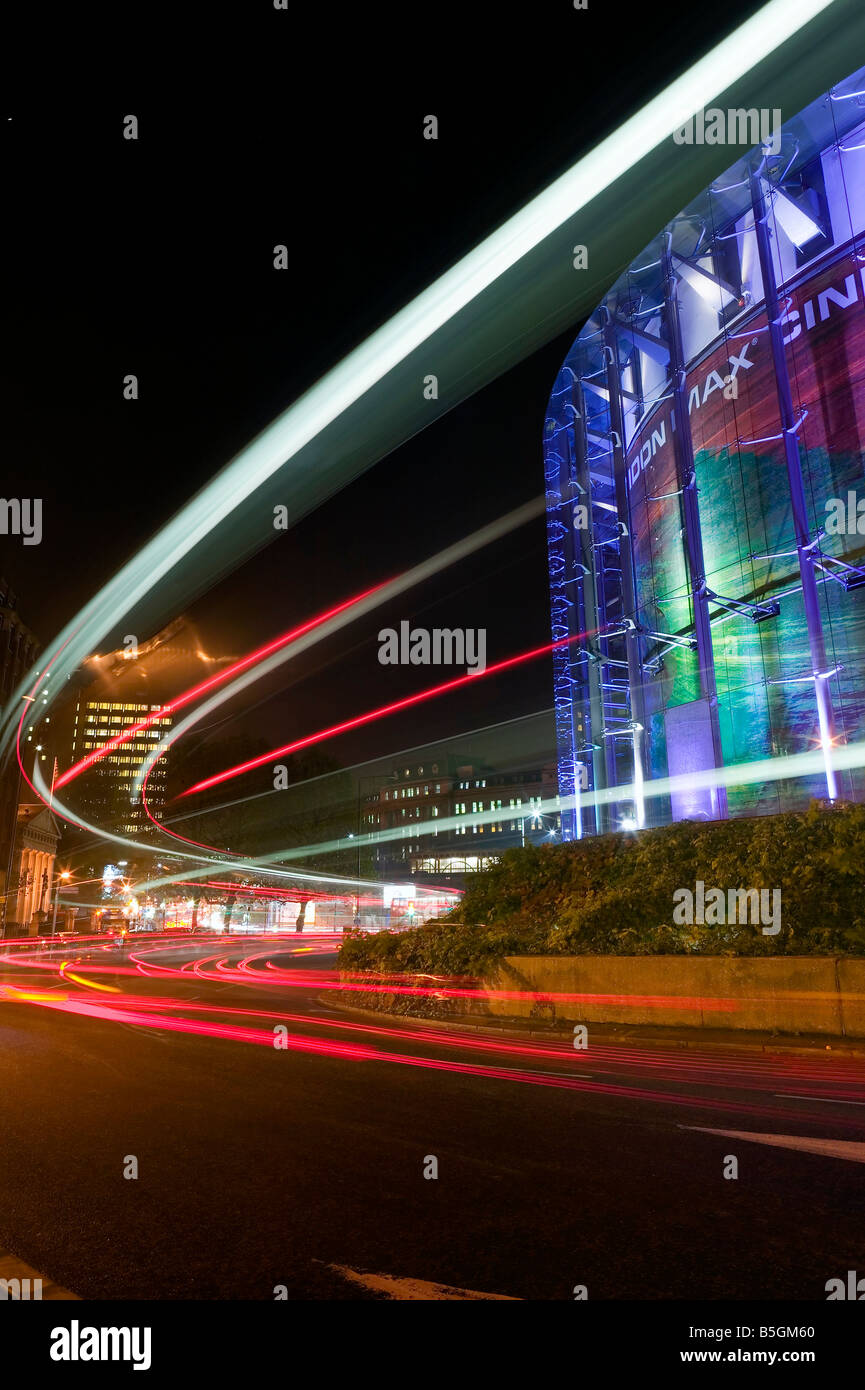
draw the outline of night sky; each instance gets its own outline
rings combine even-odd
[[[204,46],[188,68],[176,47],[147,75],[87,83],[64,105],[26,100],[4,112],[5,151],[3,413],[4,494],[44,498],[44,536],[38,548],[0,538],[0,568],[18,593],[21,617],[46,643],[112,573],[242,446],[340,358],[756,6],[727,5],[716,15],[657,6],[638,12],[593,0],[587,13],[548,0],[527,10],[493,6],[394,9],[330,6],[316,16],[239,6],[228,27],[201,10],[207,40],[229,40],[218,63]],[[209,651],[239,655],[333,603],[399,572],[543,490],[541,441],[546,399],[579,323],[573,329],[391,455],[188,609]],[[283,669],[279,680],[256,691],[226,733],[256,732],[278,741],[436,682],[441,670],[380,667],[376,631],[407,617],[426,626],[487,627],[488,663],[550,640],[544,526],[540,519]],[[551,663],[542,660],[331,746],[342,762],[551,706]],[[131,111],[141,124],[137,143],[122,140],[122,118]],[[121,399],[125,374],[139,376],[140,400]],[[272,247],[288,245],[291,269],[272,269]],[[427,113],[439,116],[439,140],[421,138]]]

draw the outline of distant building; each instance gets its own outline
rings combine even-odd
[[[374,849],[373,869],[377,877],[433,876],[439,878],[471,874],[496,861],[505,850],[529,843],[550,842],[560,834],[560,814],[541,813],[541,804],[557,795],[555,765],[502,771],[480,763],[449,757],[429,762],[397,766],[390,776],[367,780],[367,790],[361,789],[359,834],[365,835],[402,829],[404,836],[386,840]],[[413,825],[426,827],[414,833]]]
[[[82,794],[76,805],[85,821],[124,834],[141,834],[149,823],[139,796],[134,792],[134,779],[141,764],[171,727],[173,719],[166,706],[132,698],[119,699],[100,699],[106,692],[90,687],[78,695],[74,713],[70,765],[97,751],[128,727],[147,723],[135,735],[98,760],[82,777]],[[165,801],[165,756],[158,759],[149,776],[147,790],[148,807],[157,821],[161,819]]]
[[[18,808],[13,854],[13,863],[5,935],[11,937],[19,935],[37,935],[50,928],[56,857],[61,831],[59,824],[49,809],[42,802],[22,803]]]
[[[23,623],[17,611],[17,600],[6,581],[0,578],[0,707],[6,707],[17,687],[36,661],[40,648],[40,642]],[[12,906],[7,896],[12,888],[14,842],[16,834],[18,804],[22,783],[14,746],[0,765],[0,905],[0,921],[10,918]]]
[[[87,824],[138,838],[152,826],[134,784],[143,761],[159,746],[174,725],[171,701],[186,690],[206,680],[233,658],[209,657],[202,649],[196,632],[182,616],[145,642],[90,658],[74,678],[68,697],[57,704],[49,726],[47,719],[27,729],[27,738],[57,758],[61,774],[98,751],[132,728],[135,732],[97,759],[61,791],[59,799]],[[166,797],[166,756],[162,755],[155,761],[147,781],[147,805],[156,822],[162,819]]]

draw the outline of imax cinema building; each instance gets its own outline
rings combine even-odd
[[[734,164],[651,240],[591,315],[566,357],[549,399],[544,440],[555,687],[559,793],[565,838],[685,819],[712,819],[803,808],[812,799],[862,799],[865,779],[852,747],[865,737],[865,69],[784,123],[779,138],[738,155]]]

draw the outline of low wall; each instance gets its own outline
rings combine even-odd
[[[865,1036],[865,958],[788,957],[776,958],[669,956],[603,956],[549,957],[508,957],[495,980],[489,980],[488,1012],[496,1016],[559,1019],[577,1022],[600,1022]]]

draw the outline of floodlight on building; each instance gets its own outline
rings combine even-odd
[[[766,197],[772,208],[776,220],[788,239],[798,248],[802,248],[816,237],[824,234],[823,228],[803,202],[781,188],[772,185],[762,179]]]
[[[685,283],[694,290],[719,313],[738,298],[734,291],[714,274],[697,263],[673,256],[673,263],[676,271]]]

